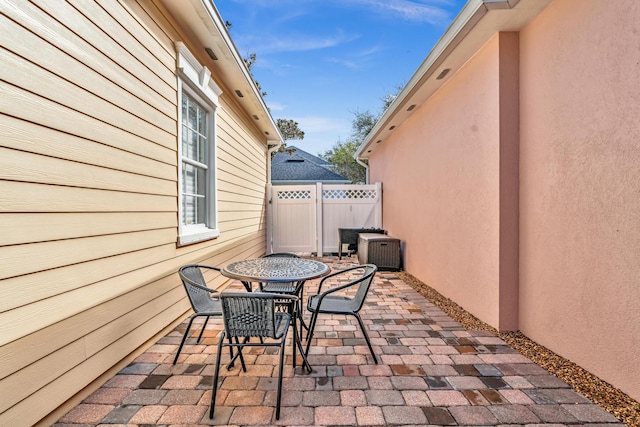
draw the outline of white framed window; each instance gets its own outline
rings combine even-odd
[[[218,237],[220,235],[217,223],[217,183],[216,160],[216,111],[221,90],[210,77],[210,72],[206,67],[202,66],[181,42],[176,42],[176,48],[178,55],[178,170],[179,195],[178,212],[179,216],[178,245],[185,245]]]

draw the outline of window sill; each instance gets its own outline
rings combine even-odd
[[[211,229],[203,227],[198,227],[197,229],[184,231],[181,235],[178,236],[178,246],[184,246],[197,243],[208,240],[214,239],[219,237],[220,233],[218,229]]]

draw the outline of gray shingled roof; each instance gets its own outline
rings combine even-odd
[[[348,179],[330,170],[330,163],[305,151],[293,146],[287,148],[295,151],[291,154],[285,153],[277,153],[272,160],[271,175],[271,180],[273,184],[287,184],[316,182],[329,183],[351,183]]]

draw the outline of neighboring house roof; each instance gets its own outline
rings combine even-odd
[[[499,31],[518,31],[525,26],[552,2],[552,0],[469,0],[459,14],[428,55],[403,89],[383,114],[357,150],[353,157],[359,160],[364,160],[391,135],[394,129],[398,128],[443,85],[488,41]]]
[[[272,184],[296,184],[321,182],[324,183],[350,183],[350,180],[330,170],[331,164],[324,160],[305,151],[293,146],[288,146],[287,150],[293,150],[292,154],[286,153],[276,153],[272,160],[271,175],[271,180]]]

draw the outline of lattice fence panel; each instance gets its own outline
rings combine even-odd
[[[306,190],[300,191],[297,190],[293,191],[277,191],[277,198],[280,200],[294,200],[311,199],[311,192]]]
[[[376,199],[377,195],[377,191],[374,189],[334,189],[330,190],[323,190],[323,199],[356,199],[360,200],[365,199]]]

